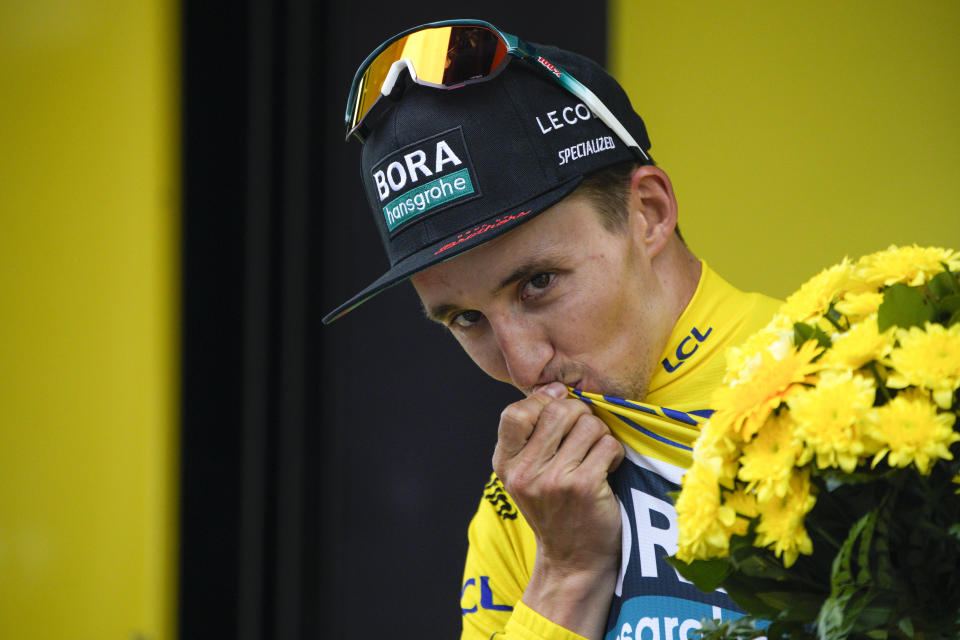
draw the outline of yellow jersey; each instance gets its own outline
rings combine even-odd
[[[591,405],[625,447],[626,459],[608,479],[619,501],[623,521],[620,570],[606,628],[605,640],[686,639],[704,617],[726,619],[742,616],[741,611],[722,590],[706,595],[680,576],[664,559],[676,551],[676,512],[667,493],[679,489],[680,478],[692,459],[692,445],[710,412],[708,404],[712,391],[721,384],[725,369],[725,351],[740,344],[769,321],[781,303],[761,294],[741,292],[723,280],[704,263],[696,292],[675,325],[643,403],[573,392]],[[462,640],[575,640],[583,637],[556,625],[524,605],[520,599],[532,574],[536,545],[533,532],[494,474],[484,489],[483,498],[468,530],[469,546],[461,592]]]

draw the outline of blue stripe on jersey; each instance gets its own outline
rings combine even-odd
[[[665,437],[655,433],[645,428],[626,417],[618,414],[613,414],[622,421],[636,430],[656,440],[677,448],[683,449],[688,451],[692,451],[692,447],[687,446],[673,441]]]

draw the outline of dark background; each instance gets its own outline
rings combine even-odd
[[[180,638],[454,638],[460,634],[458,603],[468,523],[488,478],[499,410],[521,396],[514,390],[484,377],[443,330],[425,320],[409,284],[391,289],[327,328],[319,318],[381,274],[387,266],[359,181],[359,143],[344,143],[343,115],[346,93],[356,67],[371,50],[395,32],[427,21],[460,17],[483,18],[522,38],[576,50],[604,62],[606,46],[606,5],[566,1],[534,6],[519,3],[482,6],[455,2],[367,3],[250,0],[245,4],[187,1],[183,4],[183,182],[184,186],[183,379],[179,633]]]

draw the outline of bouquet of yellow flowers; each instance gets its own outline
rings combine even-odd
[[[726,383],[713,396],[714,413],[695,444],[693,465],[686,473],[676,500],[679,533],[678,550],[671,563],[705,592],[722,586],[750,615],[740,621],[704,624],[702,638],[777,638],[960,638],[960,473],[958,419],[960,401],[960,252],[912,246],[876,252],[853,262],[846,259],[816,275],[789,297],[769,325],[728,354]]]

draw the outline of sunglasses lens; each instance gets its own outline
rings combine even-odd
[[[428,28],[403,36],[386,47],[367,67],[358,81],[351,97],[351,121],[347,127],[354,129],[362,121],[378,98],[384,81],[394,63],[405,58],[411,61],[418,77],[418,83],[444,88],[455,88],[471,81],[485,78],[501,65],[507,54],[507,46],[501,37],[489,28],[478,26],[446,26]]]

